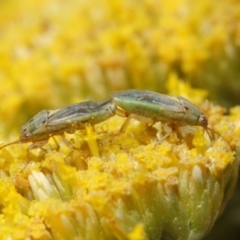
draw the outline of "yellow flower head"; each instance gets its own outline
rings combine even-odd
[[[225,109],[204,100],[209,92],[213,97],[221,86],[228,88],[239,97],[239,58],[237,54],[240,40],[239,21],[240,5],[237,1],[219,0],[217,8],[215,2],[206,0],[192,1],[184,0],[152,1],[111,1],[107,0],[69,1],[49,0],[33,1],[11,1],[2,1],[0,11],[0,87],[1,145],[17,137],[16,129],[41,110],[57,108],[86,99],[101,98],[112,91],[131,88],[146,89],[163,92],[164,85],[170,95],[185,97],[198,106],[208,118],[209,124],[207,130],[201,127],[159,122],[150,125],[131,119],[125,132],[119,132],[125,119],[117,116],[94,126],[88,125],[83,130],[52,137],[42,148],[27,151],[29,143],[20,143],[0,149],[0,230],[2,239],[128,239],[132,240],[151,239],[200,239],[208,233],[233,192],[238,174],[238,160],[235,155],[240,145],[240,108],[236,106],[225,116]],[[201,83],[210,88],[211,92],[196,88],[182,81],[192,79],[198,87]]]
[[[52,236],[56,239],[96,239],[100,237],[104,239],[158,239],[169,236],[175,239],[201,239],[211,228],[232,193],[237,177],[237,169],[238,163],[234,156],[234,152],[238,131],[235,127],[238,121],[238,108],[233,109],[231,116],[224,116],[224,109],[206,102],[202,107],[209,120],[209,127],[208,131],[199,126],[176,126],[160,123],[149,126],[136,120],[131,120],[125,132],[119,134],[118,129],[122,126],[124,118],[115,116],[103,123],[96,125],[95,129],[89,125],[83,130],[64,136],[79,149],[71,149],[62,142],[61,138],[56,138],[60,148],[56,149],[56,143],[50,139],[49,143],[45,146],[46,152],[39,150],[26,151],[27,144],[17,144],[1,150],[0,155],[2,176],[6,179],[0,182],[1,200],[3,207],[1,223],[4,238],[13,234],[13,229],[21,232],[21,239],[29,237],[36,239],[48,239]],[[16,222],[16,218],[21,219],[21,224]]]

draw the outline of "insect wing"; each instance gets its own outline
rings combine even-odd
[[[50,113],[49,117],[49,121],[48,125],[60,125],[62,124],[67,125],[73,123],[77,121],[80,122],[84,122],[88,120],[90,115],[92,114],[92,110],[89,106],[88,102],[83,102],[85,103],[81,103],[70,105],[65,107],[54,111]]]
[[[208,121],[206,117],[197,106],[196,106],[186,99],[182,97],[177,97],[186,111],[185,117],[185,123],[191,125],[199,125],[206,126],[208,125]]]
[[[109,99],[102,101],[98,102],[90,101],[69,105],[65,107],[55,111],[50,114],[49,122],[48,125],[50,126],[57,125],[70,126],[73,124],[80,124],[79,126],[82,124],[86,123],[95,124],[105,120],[114,115],[116,106],[112,103],[111,99]]]
[[[149,91],[138,90],[132,89],[133,90],[128,90],[120,92],[114,93],[112,94],[114,102],[121,108],[127,112],[136,114],[144,117],[153,119],[155,121],[176,121],[180,119],[185,115],[185,111],[178,98],[165,95]]]

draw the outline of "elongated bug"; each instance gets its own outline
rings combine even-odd
[[[185,98],[178,96],[170,96],[154,92],[142,90],[131,89],[123,91],[110,93],[114,103],[117,105],[116,114],[123,117],[127,117],[126,121],[125,121],[120,130],[120,132],[124,132],[129,124],[131,118],[151,124],[160,121],[164,123],[174,123],[179,126],[189,125],[196,126],[202,126],[210,137],[208,130],[219,136],[225,140],[231,149],[230,145],[223,136],[214,130],[208,127],[208,119],[200,109]],[[169,134],[163,138],[165,139]]]
[[[47,143],[49,138],[55,135],[62,135],[63,139],[66,144],[71,145],[63,136],[64,132],[69,133],[73,133],[77,130],[85,129],[85,124],[89,124],[93,125],[101,122],[115,115],[116,106],[110,98],[102,101],[90,101],[82,102],[75,104],[69,105],[59,109],[53,110],[45,110],[41,111],[37,114],[24,125],[21,128],[20,135],[19,139],[10,143],[3,145],[0,149],[12,144],[19,143],[33,142],[28,148],[28,150],[39,148],[41,148]]]
[[[182,97],[174,97],[153,92],[149,91],[131,89],[125,91],[115,92],[111,94],[113,101],[117,106],[116,113],[120,116],[128,117],[120,130],[124,132],[131,118],[134,118],[147,123],[154,123],[159,121],[164,122],[174,122],[180,125],[197,125],[202,126],[206,128],[208,124],[208,120],[206,116],[200,111],[198,107],[193,104],[186,99]]]

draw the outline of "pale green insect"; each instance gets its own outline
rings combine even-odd
[[[208,127],[208,119],[200,109],[185,98],[178,96],[170,96],[154,92],[142,90],[131,89],[127,90],[118,92],[113,92],[111,95],[113,102],[117,105],[116,114],[127,118],[120,130],[120,132],[124,132],[128,125],[131,118],[151,124],[160,121],[164,123],[174,123],[178,126],[190,125],[195,126],[202,126],[210,137],[209,130],[221,137],[228,144],[231,150],[231,144],[220,134],[214,130]],[[164,138],[165,138],[170,134],[168,133]]]
[[[113,92],[111,95],[113,99],[113,102],[117,105],[117,109],[116,113],[121,116],[127,117],[127,119],[123,125],[120,131],[125,131],[128,124],[131,118],[134,118],[141,121],[152,124],[159,121],[166,123],[169,122],[173,122],[180,126],[187,125],[198,125],[207,128],[208,120],[206,116],[201,112],[199,108],[184,98],[179,96],[175,97],[170,96],[154,92],[141,90],[132,89],[118,92]]]
[[[28,150],[39,148],[43,146],[47,143],[49,138],[55,135],[62,135],[63,139],[66,144],[71,145],[63,136],[64,132],[69,133],[73,133],[77,130],[82,130],[85,126],[85,124],[89,124],[93,125],[101,122],[115,115],[116,106],[111,99],[109,99],[102,101],[88,101],[70,105],[64,107],[59,109],[53,110],[45,110],[41,111],[37,114],[24,125],[21,128],[19,140],[9,143],[1,147],[0,149],[12,144],[18,143],[33,142],[28,148]]]

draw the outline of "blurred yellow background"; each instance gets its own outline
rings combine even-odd
[[[5,134],[7,138],[10,133],[19,132],[19,127],[40,110],[58,108],[65,105],[87,99],[99,99],[107,96],[110,91],[132,88],[146,89],[166,93],[168,88],[165,82],[174,76],[194,86],[208,90],[210,99],[227,107],[240,103],[240,2],[236,0],[199,0],[195,1],[187,0],[167,0],[163,1],[151,0],[118,0],[114,1],[106,0],[39,0],[33,1],[1,0],[0,5],[0,118],[1,134]],[[239,217],[232,217],[234,225],[240,226]],[[226,239],[219,236],[218,239]]]
[[[240,1],[229,0],[211,1],[207,0],[195,1],[186,0],[176,1],[172,0],[164,1],[151,0],[137,1],[115,1],[101,0],[76,1],[53,0],[23,1],[10,0],[1,2],[0,15],[0,81],[1,85],[0,94],[1,103],[0,108],[1,121],[7,123],[8,130],[14,126],[19,126],[41,109],[57,107],[85,99],[105,97],[110,91],[131,88],[147,89],[166,93],[165,83],[172,72],[182,79],[196,86],[207,89],[212,93],[208,97],[226,106],[239,102],[240,82],[239,57],[240,35]]]

